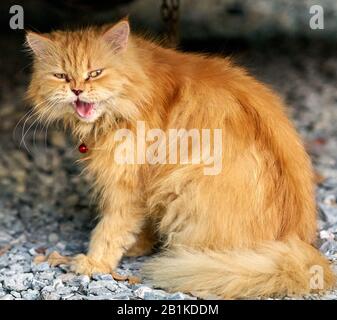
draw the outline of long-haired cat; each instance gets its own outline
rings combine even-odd
[[[129,23],[124,19],[115,25],[74,31],[58,31],[47,34],[27,33],[27,42],[34,55],[33,73],[28,94],[41,121],[62,121],[71,128],[78,143],[84,142],[89,150],[83,160],[86,172],[91,176],[101,209],[101,219],[92,234],[88,253],[73,257],[72,267],[75,272],[84,274],[113,272],[123,255],[148,255],[158,240],[162,246],[162,252],[145,265],[144,273],[155,285],[170,290],[189,292],[202,297],[212,295],[228,298],[264,296],[275,294],[307,293],[313,289],[326,289],[332,287],[335,279],[328,262],[313,246],[316,232],[316,215],[312,166],[298,135],[285,115],[283,103],[272,91],[227,59],[179,52],[130,34]],[[114,161],[114,152],[119,145],[114,138],[115,131],[122,128],[136,132],[136,121],[145,121],[147,129],[156,128],[166,131],[172,128],[199,129],[222,129],[222,154],[222,171],[215,175],[204,175],[204,164],[119,164]],[[313,280],[317,267],[321,272],[320,286]]]

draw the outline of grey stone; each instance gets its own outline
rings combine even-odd
[[[18,274],[4,278],[3,284],[5,289],[9,290],[18,291],[22,291],[27,290],[30,286],[32,282],[33,278],[33,274],[31,273],[25,273],[21,274]]]
[[[70,294],[72,295],[62,297],[63,300],[84,300],[85,298],[85,296],[78,294]]]
[[[113,300],[131,300],[131,297],[133,297],[133,294],[131,292],[125,291],[127,292],[118,293],[120,294],[115,294],[112,296]]]
[[[30,258],[29,254],[28,254],[24,252],[22,252],[12,255],[9,256],[11,257],[13,261],[17,262],[21,261],[25,261]]]
[[[324,203],[319,203],[319,207],[322,211],[324,213],[326,220],[327,221],[329,225],[336,225],[337,223],[337,207],[332,207],[328,205],[322,204]]]
[[[58,291],[63,288],[64,288],[64,285],[61,279],[57,278],[59,279],[54,280],[53,282],[53,286],[54,290]]]
[[[4,269],[3,274],[4,275],[8,277],[13,276],[17,273],[16,272],[15,270],[8,269]]]
[[[24,268],[25,269],[23,265],[19,263],[15,263],[10,265],[10,270],[14,271],[16,273],[23,273],[25,272]]]
[[[21,298],[21,294],[20,293],[15,291],[11,291],[10,294],[15,298]]]
[[[39,290],[40,290],[49,285],[49,281],[45,280],[43,280],[33,279],[32,284],[32,288]]]
[[[51,269],[50,268],[50,267],[48,262],[43,262],[41,263],[37,263],[39,264],[32,263],[32,270],[35,272],[43,272]]]
[[[113,296],[105,295],[90,295],[86,297],[85,296],[85,300],[114,300]]]
[[[168,295],[168,294],[161,290],[156,290],[146,286],[140,286],[139,288],[134,291],[135,296],[145,300],[163,300],[167,299]]]
[[[0,269],[4,267],[7,267],[9,264],[9,259],[7,255],[4,255],[0,256]]]
[[[116,291],[118,287],[115,281],[103,280],[97,280],[99,281],[94,281],[90,282],[88,288],[90,292],[94,290],[98,290],[102,288],[105,288],[111,292],[112,292]]]
[[[10,243],[13,238],[12,237],[9,233],[4,230],[0,230],[0,245],[4,245],[3,246],[9,243]]]
[[[55,272],[54,272],[49,269],[49,270],[42,272],[41,272],[37,275],[36,276],[41,280],[46,280],[52,282],[55,276]]]
[[[35,249],[36,248],[30,248],[29,251],[29,253],[33,256],[37,255],[38,254]]]
[[[21,292],[21,295],[23,299],[28,300],[37,300],[40,296],[40,294],[38,290],[27,289],[29,290]]]
[[[336,196],[334,195],[330,195],[332,194],[328,195],[324,198],[323,202],[325,205],[332,206],[336,207],[337,203],[336,205]]]
[[[122,290],[128,290],[131,288],[129,286],[124,284],[125,283],[118,282],[118,287]]]
[[[328,255],[336,252],[337,250],[337,241],[333,240],[329,240],[325,242],[324,242],[322,246],[320,248],[321,251]]]
[[[46,285],[48,286],[43,287],[42,291],[45,292],[50,292],[48,293],[53,292],[55,291],[55,288],[51,285]]]
[[[64,273],[66,274],[62,274],[57,277],[57,279],[58,279],[64,283],[68,283],[72,281],[76,278],[76,275],[73,273]]]
[[[192,297],[183,293],[179,292],[178,293],[172,294],[168,296],[168,300],[194,300],[198,299],[196,297]]]
[[[72,280],[67,281],[67,284],[71,286],[84,286],[84,287],[88,286],[89,282],[90,282],[90,278],[88,276],[84,275],[79,275],[81,276],[76,276],[71,279]]]
[[[56,243],[59,239],[59,238],[58,234],[54,233],[51,233],[48,237],[48,241],[52,243]]]
[[[100,296],[109,295],[107,296],[111,295],[112,292],[108,289],[104,287],[90,287],[90,283],[89,285],[88,292],[92,295]]]
[[[91,277],[95,280],[114,280],[111,274],[95,274]]]
[[[45,300],[60,300],[61,298],[62,297],[58,294],[54,292],[52,292],[42,291],[41,296],[42,294],[42,299]]]
[[[64,287],[59,287],[56,289],[56,293],[61,296],[68,296],[72,295],[75,290],[76,292],[78,288],[76,287],[68,287],[62,286]]]
[[[14,300],[14,298],[11,294],[7,294],[3,296],[0,296],[0,300]]]

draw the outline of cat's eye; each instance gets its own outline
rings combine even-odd
[[[92,71],[88,73],[88,78],[86,79],[93,78],[97,77],[102,73],[103,69],[99,69]]]
[[[62,73],[55,73],[54,76],[59,79],[64,80],[66,80],[68,83],[69,79],[68,77],[67,74],[63,73]]]

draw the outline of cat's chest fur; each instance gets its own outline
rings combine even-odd
[[[97,139],[94,143],[89,141],[88,146],[89,151],[83,159],[84,167],[84,173],[88,175],[93,184],[93,190],[98,196],[98,200],[102,206],[107,202],[113,202],[113,198],[118,201],[118,195],[125,194],[133,195],[138,199],[145,202],[146,188],[144,184],[144,166],[124,160],[123,156],[128,156],[128,149],[125,140],[117,141],[115,137],[115,131],[107,136]]]
[[[186,184],[182,185],[174,179],[175,183],[169,177],[174,167],[159,165],[137,164],[137,139],[134,140],[134,156],[129,163],[120,163],[121,158],[123,151],[131,152],[131,149],[122,149],[126,146],[125,141],[116,141],[114,133],[103,139],[97,140],[95,144],[92,144],[86,158],[83,159],[85,164],[85,173],[87,173],[93,182],[94,191],[99,195],[98,200],[103,204],[110,201],[116,197],[117,202],[119,194],[129,194],[144,207],[144,212],[148,215],[160,217],[166,210],[170,203],[175,201],[179,196],[180,191]]]

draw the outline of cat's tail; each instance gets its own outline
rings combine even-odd
[[[228,299],[263,296],[291,294],[303,294],[319,290],[327,290],[335,285],[335,276],[331,270],[328,261],[312,246],[296,238],[292,238],[283,242],[279,241],[272,241],[264,242],[255,249],[241,249],[223,252],[205,251],[197,251],[185,248],[179,248],[166,252],[147,263],[144,268],[144,275],[152,280],[156,286],[173,291],[180,291],[194,294],[200,297],[216,296]]]

